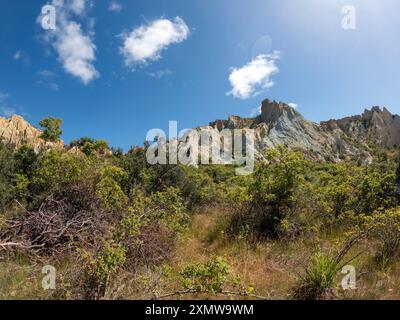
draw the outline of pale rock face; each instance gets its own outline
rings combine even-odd
[[[359,116],[348,117],[338,120],[331,120],[325,123],[320,124],[329,128],[333,125],[337,127],[351,139],[364,143],[377,145],[384,148],[392,148],[400,146],[400,116],[391,114],[385,107],[382,110],[378,107],[374,107],[370,110],[365,110],[363,114]]]
[[[47,142],[40,138],[42,131],[29,124],[23,117],[17,115],[13,115],[9,120],[0,116],[0,141],[8,145],[18,148],[25,144],[31,146],[37,152],[42,149],[55,148],[63,148],[64,145],[62,141],[57,142],[55,143],[51,142]]]
[[[320,160],[331,160],[339,162],[346,159],[353,159],[368,162],[372,161],[370,150],[370,145],[377,145],[384,148],[391,148],[400,146],[400,116],[391,114],[386,108],[373,107],[371,110],[367,110],[361,115],[349,117],[337,120],[331,120],[318,124],[307,120],[296,110],[284,103],[265,99],[262,104],[261,113],[257,118],[243,118],[232,116],[227,120],[220,120],[210,123],[210,126],[218,130],[241,128],[251,128],[255,130],[256,146],[260,151],[286,144],[289,148],[302,150],[313,158]]]

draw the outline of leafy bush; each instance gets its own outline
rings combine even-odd
[[[87,286],[86,290],[89,298],[102,298],[106,294],[107,286],[110,276],[118,270],[118,268],[122,267],[126,260],[125,249],[119,244],[111,240],[105,240],[98,252],[93,257],[89,252],[85,252],[83,256],[87,264]]]
[[[381,208],[387,208],[395,206],[397,203],[395,196],[395,176],[394,172],[381,172],[375,168],[372,168],[363,176],[359,184],[355,205],[357,213],[370,214]]]
[[[105,154],[106,151],[109,150],[109,146],[107,141],[103,140],[96,140],[91,138],[85,137],[78,139],[71,142],[69,146],[72,148],[76,147],[80,149],[85,155],[90,156],[96,154]]]
[[[20,174],[22,174],[26,176],[30,179],[32,176],[35,169],[35,165],[37,160],[37,155],[34,150],[34,149],[26,145],[24,145],[17,150],[16,150],[14,154],[15,164],[15,171]]]
[[[192,292],[209,293],[214,294],[223,292],[223,287],[226,282],[231,271],[229,266],[223,258],[219,257],[215,257],[210,260],[204,264],[196,264],[190,265],[184,268],[181,273],[182,279],[182,284],[185,290]]]
[[[182,290],[177,292],[165,295],[163,297],[170,297],[176,295],[199,294],[215,296],[221,295],[225,295],[231,298],[238,296],[255,298],[264,300],[267,299],[254,293],[254,288],[251,286],[244,288],[239,277],[234,275],[231,268],[224,258],[215,256],[204,263],[197,263],[188,265],[179,272],[180,281],[181,279]]]
[[[133,192],[133,199],[128,209],[128,214],[124,217],[121,220],[115,234],[116,239],[124,243],[130,261],[134,264],[158,264],[169,258],[169,254],[173,246],[177,235],[186,229],[189,218],[187,214],[178,190],[174,188],[169,188],[164,192],[157,192],[148,196],[138,189]]]
[[[98,182],[96,186],[96,194],[102,203],[105,208],[111,211],[120,211],[127,205],[128,199],[118,183],[110,177],[105,177]]]
[[[85,157],[69,154],[63,151],[52,150],[44,153],[39,157],[37,166],[33,174],[32,183],[33,192],[36,194],[45,193],[49,193],[55,191],[61,191],[66,189],[70,186],[89,179],[93,176],[92,162]]]
[[[12,193],[15,199],[20,200],[25,197],[28,193],[28,189],[30,181],[29,181],[28,177],[23,174],[16,173],[13,178],[13,184]]]
[[[396,208],[381,212],[378,212],[371,216],[364,216],[363,221],[364,225],[362,227],[367,230],[369,230],[369,236],[373,239],[379,240],[380,245],[377,257],[380,260],[387,260],[392,261],[400,256],[400,209]]]
[[[274,150],[269,150],[267,154],[268,163],[259,163],[254,174],[253,181],[248,187],[249,201],[238,211],[233,216],[231,228],[231,232],[238,233],[244,228],[249,229],[255,237],[267,237],[276,238],[282,235],[285,229],[284,226],[294,213],[294,209],[296,201],[296,192],[300,185],[302,178],[300,174],[304,165],[302,157],[299,153],[290,151],[286,148],[282,147]]]

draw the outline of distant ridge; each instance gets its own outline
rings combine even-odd
[[[316,159],[322,160],[341,161],[347,159],[360,160],[366,162],[372,161],[371,146],[377,146],[388,149],[400,146],[400,116],[391,114],[385,107],[382,109],[376,106],[366,110],[362,114],[341,119],[325,121],[318,124],[307,120],[296,110],[285,103],[265,99],[262,103],[261,114],[254,118],[243,118],[236,116],[231,116],[226,120],[219,120],[211,122],[209,126],[220,131],[224,129],[247,128],[255,129],[256,135],[256,146],[259,151],[268,148],[274,148],[280,145],[285,145],[293,149],[299,149]]]

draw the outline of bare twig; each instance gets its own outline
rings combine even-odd
[[[153,300],[158,300],[168,298],[175,296],[180,296],[190,294],[206,294],[210,292],[205,291],[189,290],[185,290],[183,291],[179,291],[172,293],[170,293],[155,297]],[[254,294],[243,292],[223,291],[221,291],[216,293],[217,295],[238,296],[253,298],[261,300],[269,300],[269,298],[261,296]]]

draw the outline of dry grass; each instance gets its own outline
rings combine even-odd
[[[226,217],[226,213],[216,210],[204,213],[194,216],[190,228],[180,240],[171,263],[173,269],[178,270],[191,263],[203,263],[208,260],[213,256],[220,256],[225,258],[232,268],[234,274],[240,276],[241,280],[244,285],[253,287],[258,294],[276,299],[283,299],[288,297],[288,293],[296,281],[297,277],[295,271],[298,270],[305,258],[297,254],[305,249],[303,242],[288,242],[248,244],[244,239],[239,239],[234,241],[230,241],[224,232],[223,228]]]
[[[224,210],[215,209],[199,214],[193,215],[189,229],[180,237],[168,263],[172,271],[172,276],[159,292],[173,292],[180,289],[177,275],[185,266],[195,263],[204,263],[214,256],[224,257],[231,267],[234,274],[240,276],[242,284],[246,287],[253,287],[257,294],[275,299],[289,299],[291,295],[312,254],[319,249],[323,251],[336,250],[343,237],[340,233],[317,237],[300,239],[293,241],[274,241],[250,244],[243,239],[229,240],[224,231],[227,214]],[[341,274],[337,276],[335,292],[338,299],[400,299],[400,261],[376,261],[377,243],[364,241],[352,248],[344,260],[357,256],[350,264],[355,265],[357,272],[357,290],[346,291],[340,290]],[[45,262],[36,263],[20,256],[0,259],[0,299],[66,299],[70,297],[71,270],[79,267],[67,259],[59,259],[53,262],[57,269],[59,290],[55,292],[44,291],[41,287],[42,274],[41,269]],[[138,299],[147,298],[152,295],[136,285],[138,279],[156,279],[158,274],[150,268],[138,271],[126,270],[115,276],[108,298]],[[213,299],[217,297],[209,296],[187,296],[182,298],[202,298]],[[146,286],[146,282],[143,280],[142,285]]]
[[[173,269],[178,270],[191,263],[203,263],[213,256],[223,256],[231,266],[234,273],[240,276],[243,284],[253,287],[258,294],[275,299],[287,299],[291,297],[292,293],[312,254],[318,250],[327,251],[337,249],[339,243],[345,239],[342,233],[332,233],[319,238],[298,239],[294,241],[274,241],[254,244],[250,245],[244,240],[229,241],[223,230],[226,221],[227,213],[222,210],[215,209],[201,214],[195,215],[188,231],[180,240],[171,263]],[[400,299],[400,262],[386,264],[378,263],[375,258],[377,244],[365,240],[350,250],[344,261],[357,257],[348,264],[354,265],[357,271],[357,290],[343,291],[340,286],[343,275],[339,274],[336,281],[337,285],[335,289],[337,299]]]

